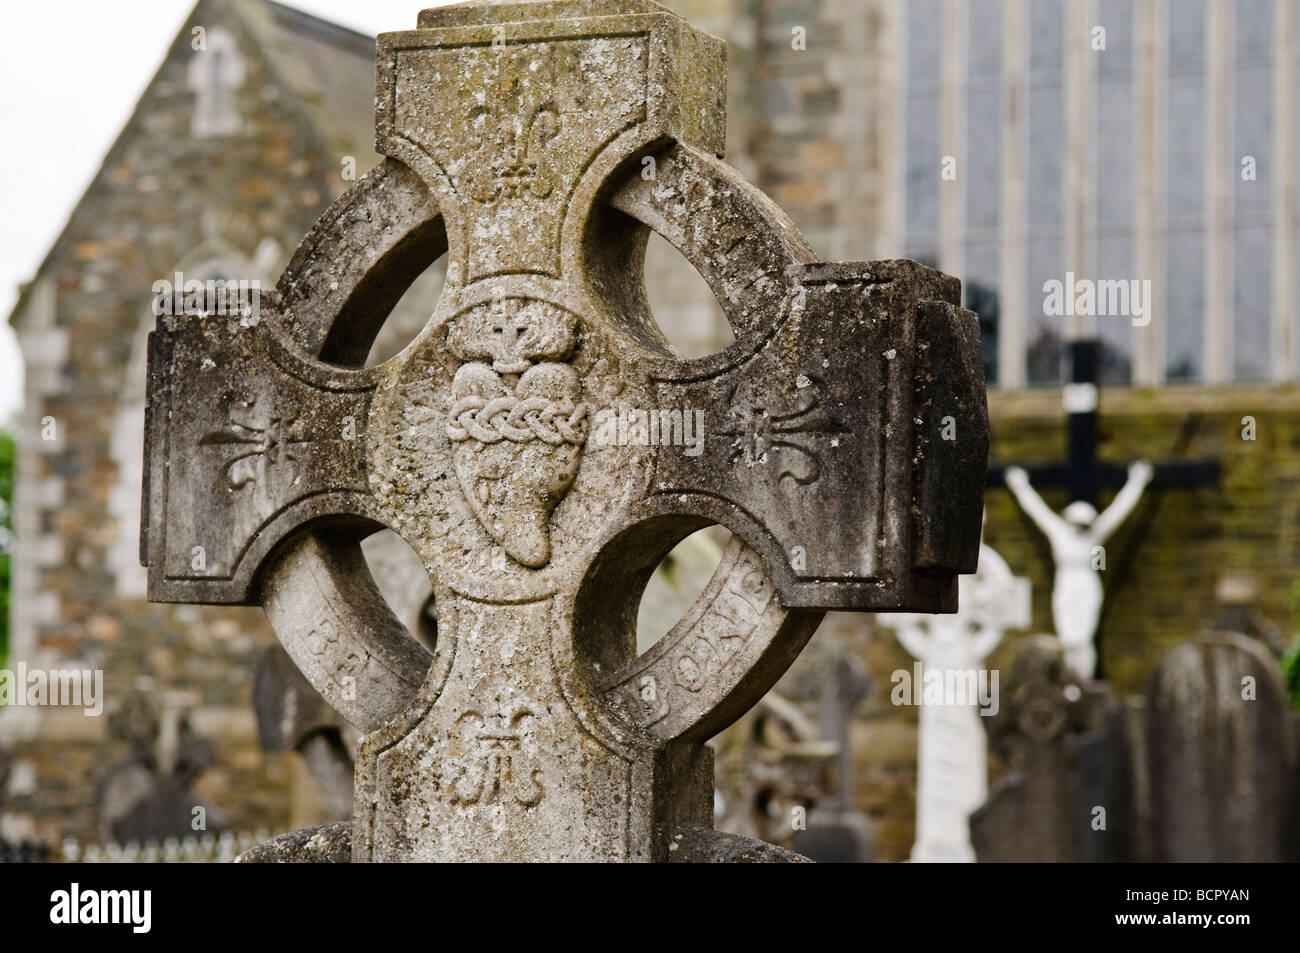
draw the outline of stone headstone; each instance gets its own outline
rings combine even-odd
[[[1084,681],[1066,662],[1064,650],[1056,638],[1039,635],[1021,641],[1009,675],[1002,680],[1000,710],[987,720],[990,745],[1008,766],[1008,773],[993,785],[987,802],[970,816],[971,839],[979,862],[1013,861],[1038,862],[1121,861],[1133,859],[1134,809],[1125,713],[1104,682]]]
[[[748,712],[710,742],[716,753],[715,776],[715,826],[720,830],[790,847],[797,830],[794,821],[800,809],[806,819],[808,810],[830,797],[835,788],[834,765],[838,753],[834,744],[823,741],[817,721],[807,715],[795,697],[788,697],[780,682]]]
[[[817,862],[866,863],[874,859],[874,837],[868,818],[855,808],[853,793],[854,765],[850,731],[856,706],[868,693],[870,682],[860,662],[840,645],[834,644],[821,663],[821,689],[818,693],[819,717],[822,738],[834,747],[836,766],[834,792],[831,796],[820,799],[808,813],[805,825],[792,838],[792,849]]]
[[[1289,816],[1296,808],[1296,749],[1291,712],[1275,657],[1259,642],[1235,633],[1213,633],[1184,642],[1165,654],[1151,678],[1147,700],[1151,840],[1152,860],[1187,862],[1283,861]]]
[[[332,820],[350,817],[354,795],[354,763],[344,736],[351,729],[333,709],[328,706],[302,675],[282,647],[276,645],[267,649],[259,661],[254,680],[254,703],[261,749],[271,753],[294,751],[300,756],[314,785],[318,811]]]
[[[791,663],[827,609],[952,611],[958,573],[975,570],[987,454],[987,421],[976,316],[959,308],[959,282],[912,262],[822,263],[776,206],[723,163],[724,45],[648,0],[559,0],[544,3],[464,4],[421,12],[417,29],[379,37],[376,122],[381,164],[341,198],[308,234],[257,317],[164,316],[150,340],[145,556],[152,600],[261,604],[288,654],[324,699],[360,730],[353,860],[665,860],[704,855],[713,813],[712,758],[704,742],[748,709]],[[670,240],[708,281],[734,330],[735,342],[711,358],[676,356],[648,313],[640,269],[648,228]],[[735,534],[709,584],[679,624],[642,657],[635,653],[636,605],[648,575],[677,541],[713,522]],[[385,606],[357,543],[385,525],[411,545],[433,581],[438,627],[432,653]],[[416,274],[446,252],[447,282],[425,331],[390,362],[362,366],[382,319]]]
[[[234,861],[240,863],[347,863],[351,860],[352,830],[351,823],[347,821],[307,828],[281,835],[240,854]]]
[[[221,811],[192,790],[201,775],[215,760],[215,743],[197,733],[190,725],[185,699],[162,698],[161,713],[143,694],[130,696],[109,718],[109,735],[126,744],[128,753],[107,766],[97,781],[94,798],[101,836],[106,840],[119,842],[161,840],[170,837],[183,837],[197,830],[221,830],[226,825]]]
[[[916,840],[910,858],[913,862],[971,862],[976,859],[969,832],[969,815],[985,802],[988,792],[987,742],[982,712],[996,714],[998,686],[982,664],[1009,629],[1025,629],[1030,623],[1030,581],[1013,575],[1004,560],[991,547],[981,544],[978,572],[959,581],[959,612],[954,615],[903,614],[883,616],[880,623],[895,628],[900,642],[920,663],[913,671],[900,673],[912,683],[912,703],[920,705],[919,719]],[[927,685],[932,680],[962,689],[963,697],[930,700]],[[981,705],[979,694],[982,684],[993,704]]]

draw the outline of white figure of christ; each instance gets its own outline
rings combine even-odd
[[[1096,557],[1104,555],[1103,544],[1135,508],[1154,472],[1151,462],[1142,459],[1130,465],[1126,483],[1108,507],[1100,513],[1088,502],[1074,501],[1059,515],[1050,509],[1030,484],[1027,473],[1020,467],[1009,467],[1005,472],[1005,482],[1022,508],[1049,540],[1056,568],[1052,597],[1052,611],[1056,633],[1064,648],[1067,663],[1083,678],[1092,679],[1095,675],[1097,659],[1095,637],[1103,600],[1103,592],[1099,571],[1105,564]]]

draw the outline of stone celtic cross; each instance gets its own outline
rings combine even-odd
[[[723,163],[725,47],[649,0],[560,0],[527,4],[466,4],[422,12],[417,29],[378,38],[376,129],[383,162],[334,204],[307,235],[256,322],[211,316],[163,317],[151,338],[144,557],[154,601],[262,604],[282,644],[318,692],[361,731],[352,844],[354,860],[668,859],[679,831],[712,827],[712,760],[705,741],[747,710],[791,663],[827,609],[953,611],[957,574],[975,570],[987,449],[987,421],[976,319],[958,307],[959,282],[912,262],[820,263],[776,206]],[[711,285],[735,333],[735,343],[707,358],[678,357],[650,317],[641,268],[649,229],[673,243]],[[735,534],[713,579],[680,624],[637,658],[634,621],[641,592],[656,564],[684,536],[715,522]],[[357,541],[386,525],[420,555],[434,586],[439,630],[432,654],[409,634],[380,598]],[[401,354],[372,369],[363,365],[378,328],[410,282],[444,253],[447,281],[426,328]],[[608,412],[656,424],[650,436],[620,425],[610,441],[589,439]],[[690,456],[680,437],[682,415],[701,414],[703,448]],[[942,440],[943,417],[954,418],[958,440]]]

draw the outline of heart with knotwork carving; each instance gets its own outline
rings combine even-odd
[[[558,306],[532,298],[508,296],[499,290],[492,301],[469,308],[450,323],[447,345],[463,361],[454,378],[447,433],[454,446],[454,464],[460,486],[480,524],[514,560],[531,568],[541,568],[550,560],[549,516],[572,485],[587,432],[587,407],[581,400],[582,386],[573,368],[562,361],[573,353],[577,340],[577,317]]]
[[[512,392],[503,377],[484,363],[474,362],[462,365],[454,377],[447,434],[455,446],[454,463],[460,486],[480,523],[513,559],[531,568],[543,567],[550,559],[549,516],[567,492],[575,476],[588,425],[586,405],[581,402],[581,384],[571,366],[553,362],[538,363],[522,373]]]

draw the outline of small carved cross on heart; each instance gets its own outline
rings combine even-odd
[[[327,701],[365,733],[357,762],[355,860],[667,859],[676,829],[711,826],[712,767],[706,741],[757,701],[795,657],[826,609],[952,611],[958,574],[976,568],[988,429],[976,320],[958,307],[959,283],[914,262],[818,263],[790,220],[723,162],[723,45],[649,0],[559,0],[545,4],[465,4],[422,12],[418,29],[378,38],[377,144],[386,157],[308,232],[255,328],[203,317],[165,317],[150,340],[145,556],[153,600],[262,604],[288,653]],[[641,272],[649,229],[669,239],[711,285],[736,335],[733,345],[698,361],[675,355],[649,315]],[[709,523],[734,533],[714,578],[682,621],[644,656],[635,654],[636,608],[648,574],[678,541]],[[293,424],[295,479],[214,493],[235,448],[202,437],[225,428],[220,395],[238,390]],[[386,609],[360,553],[359,539],[386,525],[420,555],[435,590],[439,637],[431,654]],[[426,328],[402,353],[374,369],[362,366],[382,319],[416,275],[446,253],[447,283]],[[702,422],[695,450],[681,445],[684,413]],[[612,439],[590,440],[596,418],[615,422]],[[942,440],[940,420],[952,416],[960,439]],[[188,552],[202,544],[208,559],[196,570]]]
[[[489,348],[493,358],[493,370],[503,373],[519,373],[527,369],[529,365],[519,352],[520,333],[528,330],[531,325],[526,315],[520,315],[518,299],[502,297],[494,301],[492,330],[494,338]]]

